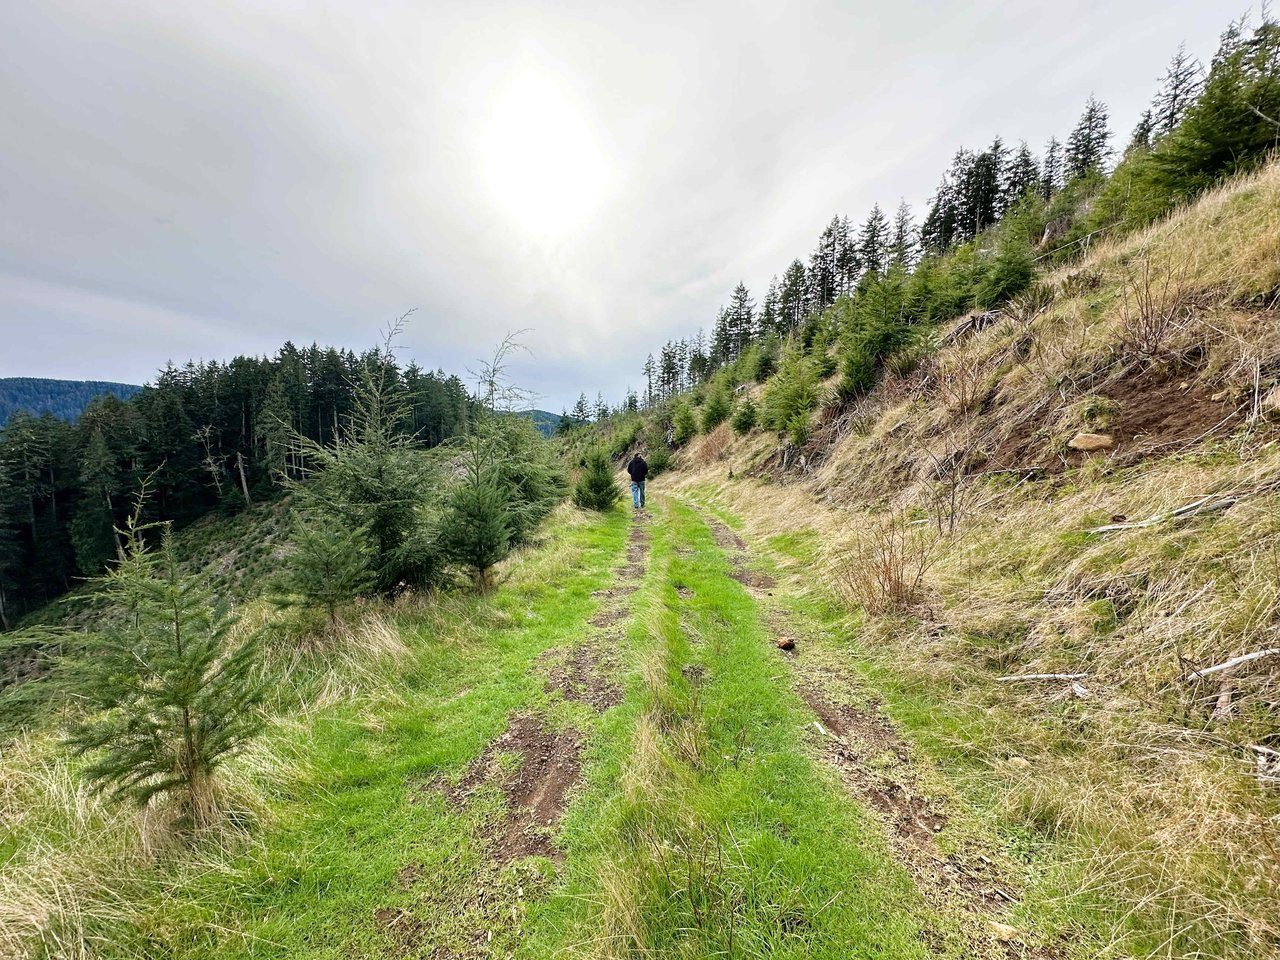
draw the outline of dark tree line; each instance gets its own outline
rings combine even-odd
[[[279,482],[298,477],[297,435],[326,446],[354,411],[354,385],[371,356],[317,346],[300,349],[288,342],[273,358],[237,357],[231,361],[169,366],[152,383],[125,401],[109,393],[90,403],[74,426],[48,413],[40,417],[16,412],[0,430],[0,628],[8,629],[16,619],[58,597],[80,578],[98,575],[117,551],[116,529],[121,526],[144,479],[150,477],[146,521],[184,525],[215,509],[234,510],[280,492]],[[465,384],[455,376],[391,363],[394,390],[405,400],[397,430],[418,445],[433,446],[464,431],[472,412]]]
[[[874,315],[878,324],[926,322],[999,303],[1031,281],[1035,258],[1063,259],[1086,247],[1079,245],[1097,232],[1143,226],[1230,175],[1256,166],[1280,146],[1280,24],[1265,12],[1261,24],[1251,30],[1244,18],[1229,25],[1208,71],[1179,47],[1115,169],[1108,107],[1091,95],[1078,121],[1063,141],[1052,137],[1038,157],[1023,141],[1012,149],[999,137],[983,150],[960,149],[943,175],[919,226],[906,204],[900,204],[891,220],[877,204],[860,225],[838,214],[824,228],[810,257],[794,259],[758,303],[740,282],[715,320],[709,341],[700,330],[694,337],[670,341],[644,362],[642,404],[653,407],[697,387],[756,344],[773,353],[772,345],[802,330],[812,336],[812,321],[845,300],[841,318],[861,318],[839,336],[857,340]]]

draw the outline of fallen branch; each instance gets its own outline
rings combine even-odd
[[[1222,494],[1210,494],[1172,511],[1155,515],[1143,521],[1110,524],[1089,529],[1089,533],[1098,533],[1147,528],[1166,522],[1186,518],[1205,513],[1229,509],[1245,498],[1280,489],[1280,480],[1272,480],[1244,491]]]
[[[1213,666],[1198,670],[1191,671],[1188,678],[1203,678],[1214,674],[1234,671],[1238,667],[1250,662],[1267,657],[1280,655],[1280,648],[1270,648],[1238,656]]]
[[[1052,680],[1075,681],[1088,677],[1088,673],[1044,673],[1038,674],[1011,675],[998,678],[998,682],[1036,681],[1043,680]]]

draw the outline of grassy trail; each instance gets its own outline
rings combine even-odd
[[[253,845],[195,877],[183,873],[103,951],[123,957],[724,957],[903,958],[1037,955],[991,934],[992,906],[971,903],[990,878],[947,884],[928,863],[962,863],[946,846],[954,826],[930,799],[931,781],[911,764],[909,750],[833,667],[776,648],[778,637],[799,638],[801,652],[819,626],[744,553],[745,546],[724,523],[670,499],[651,514],[558,520],[546,546],[519,558],[494,597],[445,599],[401,616],[398,625],[411,656],[381,695],[338,697],[273,733],[270,755],[296,758]]]

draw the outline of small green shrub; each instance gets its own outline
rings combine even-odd
[[[596,447],[586,457],[586,466],[574,489],[573,500],[577,507],[604,512],[610,509],[621,499],[622,493],[615,479],[612,463],[604,451]]]
[[[704,433],[709,433],[728,419],[732,411],[731,401],[727,391],[722,383],[717,383],[711,388],[703,405],[702,412],[702,429]]]
[[[807,415],[820,405],[822,398],[818,372],[812,360],[799,351],[794,349],[788,351],[779,367],[778,371],[766,384],[760,414],[760,421],[764,427],[782,433],[790,430],[798,415]]]
[[[676,447],[681,447],[698,434],[698,426],[696,417],[691,407],[686,404],[681,404],[673,419],[673,442]]]
[[[740,435],[748,434],[756,425],[757,415],[756,407],[750,395],[746,395],[738,404],[731,421],[734,431]]]

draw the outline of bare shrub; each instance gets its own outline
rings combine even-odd
[[[922,444],[919,449],[929,463],[929,511],[939,536],[953,534],[961,518],[966,511],[971,490],[966,482],[967,451],[962,448],[951,449],[947,452],[940,452]]]
[[[906,610],[918,603],[922,597],[926,575],[939,558],[940,538],[929,524],[908,521],[904,514],[896,513],[884,521],[864,529],[856,535],[853,555],[839,572],[840,585],[849,599],[861,606],[871,615],[883,615]]]
[[[1179,336],[1193,322],[1193,303],[1187,280],[1187,266],[1153,269],[1150,258],[1145,258],[1138,267],[1129,269],[1121,284],[1121,347],[1126,353],[1149,359],[1173,353],[1173,344]]]
[[[948,408],[962,414],[967,414],[976,410],[986,392],[987,374],[985,358],[976,344],[968,343],[951,350],[938,360],[936,372],[937,388]]]
[[[701,439],[697,447],[694,456],[697,461],[706,462],[722,459],[726,452],[732,439],[731,426],[725,421],[719,425]]]

